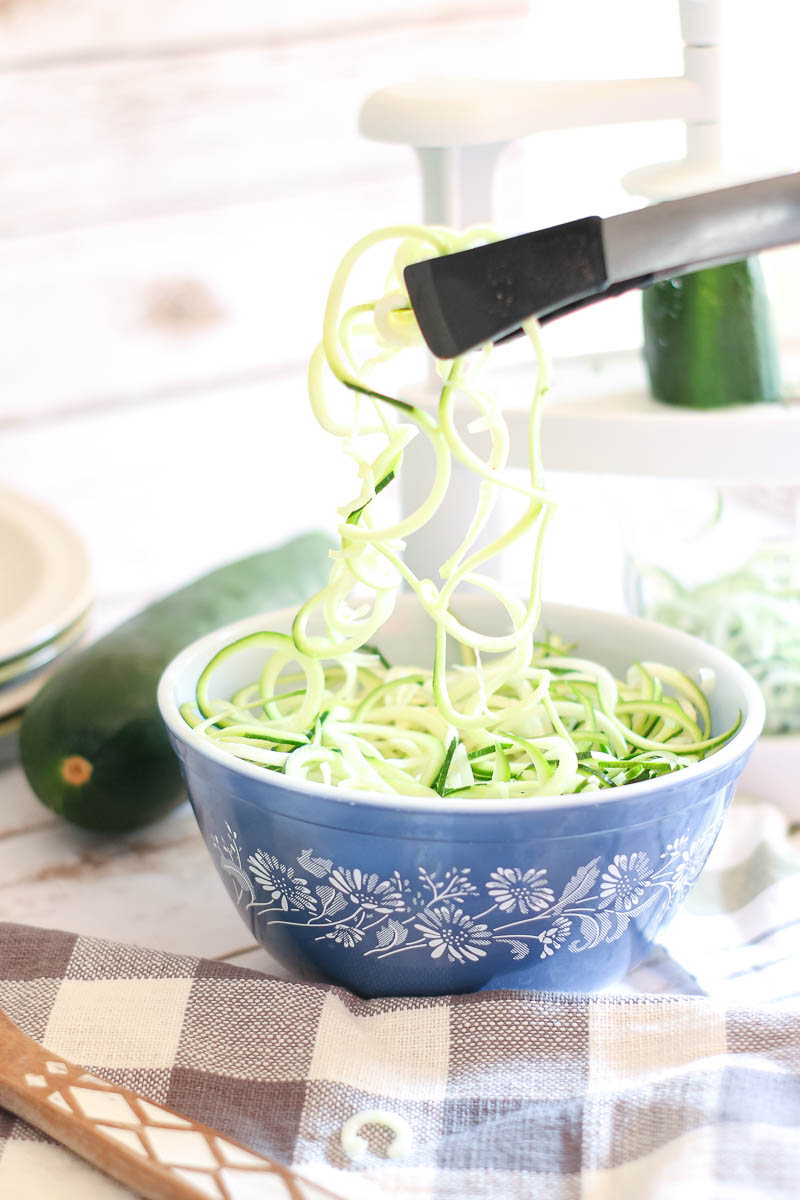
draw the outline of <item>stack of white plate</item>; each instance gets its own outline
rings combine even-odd
[[[91,598],[89,561],[86,548],[74,530],[50,510],[27,497],[0,487],[0,762],[11,757],[24,708],[59,663],[60,657],[78,645],[86,631]]]

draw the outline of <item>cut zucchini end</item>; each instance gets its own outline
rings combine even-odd
[[[78,754],[66,756],[61,762],[59,772],[61,778],[64,783],[73,787],[81,787],[88,783],[92,776],[94,768],[92,763],[83,756]]]

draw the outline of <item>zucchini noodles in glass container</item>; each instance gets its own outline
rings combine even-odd
[[[422,341],[403,283],[403,268],[411,262],[464,249],[500,236],[487,226],[459,233],[445,228],[408,225],[379,230],[357,242],[335,273],[326,308],[322,341],[311,357],[307,379],[314,416],[356,466],[361,490],[343,509],[328,583],[297,612],[291,634],[255,633],[224,648],[208,664],[198,682],[195,702],[180,709],[195,734],[233,755],[296,780],[377,794],[508,799],[601,791],[664,775],[701,759],[724,743],[739,726],[714,734],[705,692],[709,678],[693,679],[664,663],[636,662],[621,681],[568,642],[569,630],[538,633],[544,539],[554,506],[544,487],[540,428],[549,370],[535,319],[524,324],[536,367],[528,428],[528,468],[524,484],[508,473],[509,432],[488,382],[491,347],[436,365],[442,387],[435,411],[410,403],[380,381],[386,363],[417,353]],[[454,459],[480,480],[476,510],[466,518],[464,537],[440,566],[437,579],[419,579],[402,557],[406,541],[425,525],[445,500]],[[380,652],[381,630],[403,584],[415,595],[420,617],[436,628],[432,662],[390,664]],[[404,453],[412,438],[426,438],[433,467],[429,490],[417,510],[396,518],[381,515],[383,495],[402,469]],[[484,593],[505,617],[508,632],[489,634],[467,626],[455,615],[454,597],[461,586]],[[496,554],[530,544],[529,592],[522,600],[484,570]],[[231,695],[217,695],[217,672],[234,654],[263,649],[261,676]],[[352,286],[363,277],[363,259],[390,249],[387,285],[377,297],[351,300]],[[513,492],[521,512],[499,536],[480,541],[502,492]],[[462,434],[464,408],[472,417]]]
[[[652,524],[647,538],[633,536],[634,547],[627,563],[628,605],[633,611],[695,635],[719,647],[747,669],[762,689],[766,705],[765,734],[798,734],[800,728],[800,489],[793,487],[723,487],[717,490],[677,481],[660,484],[662,513],[694,511],[694,518]]]

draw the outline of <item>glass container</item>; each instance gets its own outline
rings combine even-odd
[[[795,734],[800,732],[800,487],[719,486],[679,480],[639,481],[630,490],[625,522],[628,528],[625,585],[627,604],[632,611],[696,635],[725,650],[751,673],[764,693],[767,712],[765,734]]]

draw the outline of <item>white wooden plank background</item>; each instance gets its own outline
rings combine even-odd
[[[323,205],[318,194],[253,204],[237,204],[201,211],[0,241],[0,325],[6,332],[0,343],[0,418],[23,417],[97,403],[191,391],[212,382],[263,379],[291,365],[301,367],[319,338],[328,282],[341,255],[363,231],[404,216],[416,203],[416,189],[411,178],[401,186],[381,181],[325,189]]]
[[[274,196],[311,188],[323,177],[361,179],[387,170],[397,175],[412,168],[411,152],[362,140],[355,129],[358,111],[367,94],[389,82],[425,74],[493,74],[498,68],[513,75],[524,69],[524,23],[517,19],[484,18],[413,26],[406,23],[382,29],[378,20],[355,33],[316,41],[304,39],[183,53],[95,61],[10,71],[1,79],[0,160],[7,165],[0,197],[0,233],[10,233],[228,200],[241,195]]]
[[[412,152],[366,142],[355,131],[357,108],[369,91],[388,80],[435,70],[443,63],[458,71],[521,57],[525,23],[502,5],[497,18],[463,19],[394,27],[388,37],[370,28],[348,37],[302,38],[271,49],[209,50],[164,58],[138,57],[10,71],[0,76],[4,120],[0,125],[0,162],[7,164],[0,199],[0,322],[0,421],[178,391],[255,378],[304,361],[317,336],[326,282],[341,252],[362,230],[419,214],[420,190]]]
[[[133,5],[103,0],[5,0],[0,10],[0,66],[30,61],[48,63],[61,58],[103,58],[146,53],[173,48],[219,47],[236,43],[306,41],[359,32],[368,26],[390,30],[416,23],[435,24],[489,14],[497,18],[525,15],[527,8],[526,0],[378,0],[346,0],[337,4],[327,0],[296,0],[291,4],[278,4],[270,0],[226,0],[222,3],[199,3],[195,0],[137,0]]]

